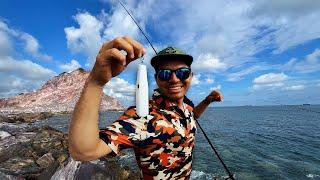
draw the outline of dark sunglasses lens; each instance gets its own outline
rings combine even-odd
[[[181,81],[182,79],[182,81],[187,79],[190,75],[191,72],[190,69],[186,68],[181,68],[183,69],[179,69],[176,71],[176,75]]]
[[[161,69],[163,70],[159,70],[158,73],[158,78],[163,81],[166,81],[170,79],[172,72],[173,71],[169,70]]]

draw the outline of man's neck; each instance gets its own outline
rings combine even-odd
[[[170,102],[176,105],[182,110],[184,109],[183,103],[183,99],[183,98],[176,101],[172,101]]]

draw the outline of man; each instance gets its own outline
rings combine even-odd
[[[135,107],[130,107],[113,123],[106,128],[99,130],[98,125],[98,115],[103,86],[112,78],[120,74],[130,62],[144,55],[145,51],[141,44],[134,40],[128,37],[121,38],[117,38],[103,45],[97,56],[95,64],[86,82],[80,98],[75,108],[70,128],[69,137],[69,150],[71,155],[75,160],[86,161],[93,160],[111,153],[118,154],[122,149],[129,148],[133,148],[135,153],[138,165],[141,171],[141,176],[145,179],[188,179],[192,169],[192,153],[194,148],[196,127],[194,118],[199,118],[209,104],[214,101],[221,101],[223,97],[220,92],[214,91],[201,102],[195,109],[192,102],[185,95],[190,85],[193,75],[190,68],[192,61],[192,56],[186,54],[178,49],[170,47],[159,52],[151,61],[151,65],[154,67],[156,72],[155,77],[159,89],[156,89],[150,102],[149,108],[150,114],[146,117],[137,117]],[[126,55],[120,52],[122,50],[126,51]]]

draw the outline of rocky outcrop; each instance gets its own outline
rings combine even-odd
[[[103,158],[99,160],[91,162],[81,163],[78,161],[76,162],[69,157],[68,148],[68,138],[67,134],[61,132],[49,126],[45,126],[40,128],[24,123],[17,124],[9,123],[0,123],[0,180],[19,179],[48,179],[53,178],[54,180],[67,179],[131,179],[129,180],[139,179],[139,172],[134,170],[128,166],[124,166],[118,161],[119,157],[107,158]]]
[[[67,135],[48,126],[40,128],[36,128],[21,124],[17,125],[8,123],[0,123],[0,131],[9,134],[0,139],[0,172],[7,175],[15,177],[22,177],[28,179],[34,179],[40,176],[44,176],[50,168],[54,168],[53,173],[58,166],[63,165],[68,158],[68,142]]]
[[[73,111],[75,105],[79,98],[85,82],[89,74],[81,68],[70,73],[62,73],[59,75],[46,82],[41,88],[34,92],[22,94],[9,98],[4,98],[0,99],[0,113],[7,114],[11,114],[17,112],[21,112],[32,113],[39,112],[62,113],[69,113]],[[100,109],[101,111],[116,110],[124,110],[120,103],[114,98],[103,94]]]

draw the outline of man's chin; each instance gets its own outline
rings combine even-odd
[[[177,101],[184,97],[184,96],[180,94],[182,93],[177,93],[175,94],[168,94],[168,96],[167,96],[170,100],[175,101]]]

